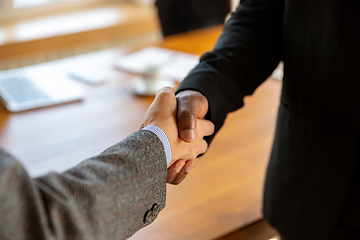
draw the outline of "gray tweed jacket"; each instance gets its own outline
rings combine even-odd
[[[15,159],[3,150],[0,150],[0,239],[84,239],[89,240],[98,239],[126,239],[138,230],[151,223],[165,206],[167,165],[163,145],[157,136],[152,132],[140,130],[136,132],[121,142],[109,148],[99,155],[84,161],[77,166],[61,174],[55,173],[50,173],[40,178],[32,179]]]

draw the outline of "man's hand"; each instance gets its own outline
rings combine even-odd
[[[179,137],[178,128],[176,120],[177,106],[177,102],[174,94],[174,90],[168,87],[165,87],[159,91],[150,107],[147,112],[144,125],[155,125],[161,128],[166,133],[170,143],[172,151],[172,162],[168,170],[167,183],[177,184],[180,183],[194,166],[194,159],[200,154],[204,153],[207,149],[207,144],[203,137],[213,134],[214,128],[213,124],[209,121],[202,119],[194,119],[194,126],[196,126],[197,131],[194,132],[191,143],[184,142]]]
[[[198,130],[199,132],[198,120],[204,118],[208,110],[208,102],[205,96],[199,92],[191,90],[180,91],[176,96],[178,108],[177,113],[177,123],[178,127],[179,137],[186,142],[192,142],[196,134]]]

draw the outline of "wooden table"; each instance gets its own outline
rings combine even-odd
[[[169,185],[166,207],[154,223],[135,234],[130,240],[169,240],[173,239],[190,240],[215,239],[261,218],[262,191],[266,167],[269,156],[274,133],[276,116],[281,86],[281,81],[269,79],[257,89],[254,95],[245,99],[245,107],[238,111],[229,115],[224,126],[218,133],[205,156],[198,159],[195,167],[184,182],[177,186]],[[76,164],[82,160],[97,154],[137,130],[143,121],[147,109],[153,98],[133,96],[124,89],[128,76],[114,71],[109,81],[103,84],[94,86],[86,86],[87,95],[84,101],[20,113],[9,113],[2,105],[0,111],[0,145],[18,157],[22,163],[36,175],[42,173],[35,170],[62,163],[67,166]],[[160,46],[196,54],[200,54],[211,49],[221,31],[220,27],[206,29],[168,37]]]

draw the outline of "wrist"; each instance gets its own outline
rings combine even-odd
[[[160,140],[162,142],[164,149],[166,158],[167,166],[169,165],[172,159],[172,151],[170,142],[168,137],[164,130],[158,126],[154,125],[148,125],[143,128],[140,130],[145,130],[153,132]]]

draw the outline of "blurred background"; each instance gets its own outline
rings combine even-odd
[[[161,41],[163,36],[184,32],[191,30],[224,23],[226,17],[232,9],[239,3],[235,0],[108,0],[0,0],[0,70],[12,68],[61,57],[117,46],[137,46]]]

